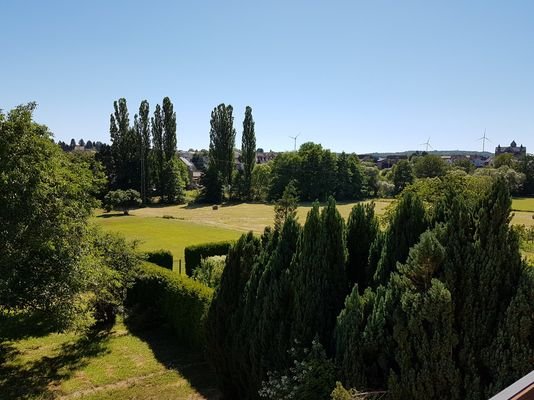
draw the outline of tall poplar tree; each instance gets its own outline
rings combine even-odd
[[[137,143],[135,132],[129,125],[129,117],[126,99],[122,98],[114,102],[114,112],[110,117],[110,133],[112,144],[112,149],[114,168],[115,169],[113,187],[121,189],[136,188],[138,180],[137,174],[138,166],[136,162],[137,156]]]
[[[156,192],[161,195],[162,191],[162,183],[164,164],[163,139],[163,117],[161,107],[158,103],[155,108],[154,114],[151,120],[153,143],[152,159],[153,167],[153,176],[156,186]]]
[[[148,157],[150,149],[150,132],[149,109],[149,104],[147,100],[144,100],[140,103],[138,120],[136,126],[136,132],[138,141],[139,149],[140,173],[140,192],[143,203],[146,203],[150,176],[150,168],[148,160]]]
[[[236,131],[233,127],[233,109],[231,105],[226,106],[224,103],[219,105],[212,111],[211,116],[210,127],[209,167],[214,169],[221,174],[222,183],[229,186],[232,182],[232,176],[234,169],[234,152]]]
[[[243,169],[243,193],[247,199],[251,199],[251,182],[252,174],[256,160],[256,140],[254,127],[255,125],[252,115],[252,108],[247,105],[245,112],[245,117],[243,123],[242,146],[242,155],[241,153]]]
[[[176,130],[176,114],[173,110],[173,105],[168,96],[163,99],[162,112],[163,110],[163,147],[164,157],[166,162],[175,158],[176,152],[177,143]]]

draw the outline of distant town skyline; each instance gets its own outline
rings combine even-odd
[[[221,102],[234,106],[234,125],[237,131],[236,146],[240,147],[245,106],[252,106],[258,146],[265,150],[292,151],[298,133],[297,146],[310,140],[333,150],[360,153],[424,150],[427,139],[436,150],[482,150],[481,136],[487,131],[486,151],[493,152],[497,145],[507,146],[514,140],[534,151],[534,52],[529,50],[534,39],[534,3],[527,1],[491,2],[477,1],[469,2],[453,1],[440,4],[421,1],[402,2],[319,1],[190,3],[162,2],[105,2],[101,0],[89,3],[51,2],[8,2],[2,6],[2,48],[0,108],[6,111],[19,104],[35,101],[39,104],[34,118],[49,127],[57,140],[69,142],[70,138],[109,142],[109,118],[115,99],[126,97],[132,122],[141,100],[148,99],[152,110],[167,95],[173,101],[178,123],[178,149],[208,148],[210,112]]]

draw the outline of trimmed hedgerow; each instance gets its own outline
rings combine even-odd
[[[185,248],[184,253],[186,273],[188,276],[192,276],[195,269],[200,266],[202,259],[207,257],[216,256],[227,255],[230,247],[236,242],[232,241],[222,241],[220,242],[213,242],[190,246]]]
[[[213,294],[213,290],[185,276],[174,273],[151,263],[143,262],[140,273],[133,286],[128,292],[127,303],[130,307],[135,306],[138,310],[143,309],[156,313],[171,326],[179,342],[195,347],[202,347],[205,343],[205,322]]]
[[[172,253],[168,250],[160,249],[162,250],[158,250],[145,252],[145,257],[148,262],[152,263],[164,268],[171,270],[173,269],[173,257]]]

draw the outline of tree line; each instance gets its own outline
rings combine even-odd
[[[315,203],[303,226],[295,218],[292,188],[285,192],[277,214],[280,220],[274,229],[267,228],[261,237],[243,235],[227,256],[225,269],[208,315],[208,353],[225,397],[245,399],[327,399],[337,381],[341,382],[334,392],[342,398],[348,387],[363,391],[387,392],[391,399],[486,399],[530,371],[534,348],[534,272],[521,257],[517,231],[509,225],[511,202],[507,186],[502,178],[491,182],[483,191],[472,190],[464,176],[450,182],[444,180],[440,196],[426,204],[413,190],[403,193],[384,230],[380,229],[372,204],[357,204],[346,222],[342,219],[332,197],[322,209]]]

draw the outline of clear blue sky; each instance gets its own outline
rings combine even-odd
[[[178,115],[178,148],[207,148],[209,141],[210,110],[222,101],[233,105],[239,147],[245,105],[252,106],[259,148],[288,151],[294,144],[288,136],[300,133],[299,143],[312,140],[336,151],[365,152],[415,149],[429,138],[435,149],[481,149],[478,141],[486,127],[491,147],[515,140],[534,153],[534,1],[526,1],[272,1],[29,1],[5,0],[0,7],[0,108],[5,110],[32,100],[39,104],[35,119],[49,126],[58,140],[83,139],[109,141],[109,117],[114,99],[126,97],[132,120],[141,100],[148,99],[152,108],[166,96],[171,97]]]

